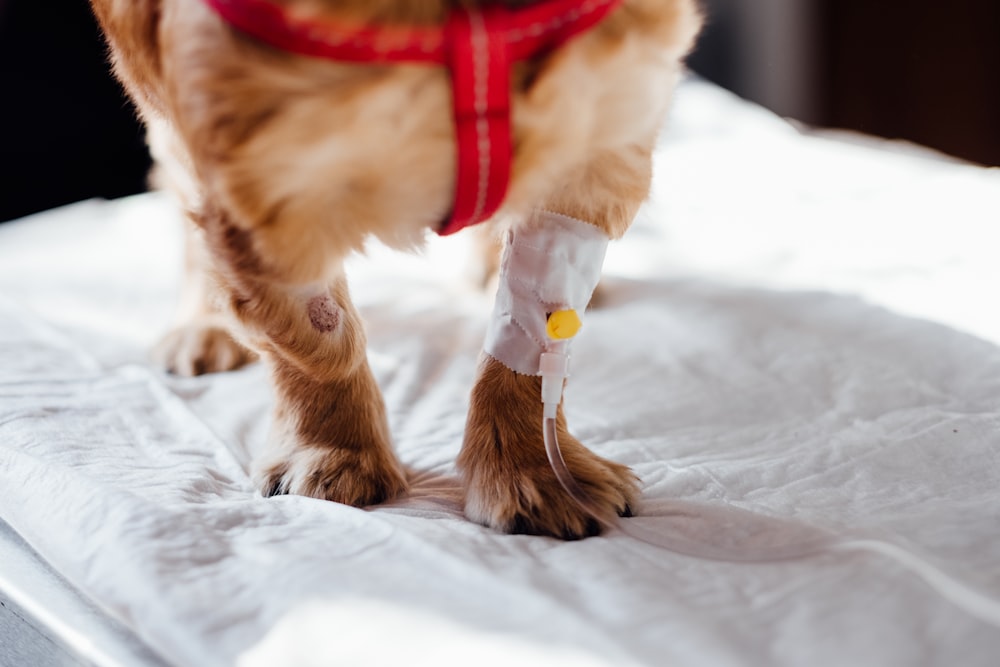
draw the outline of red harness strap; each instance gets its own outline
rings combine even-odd
[[[303,17],[268,0],[205,0],[228,24],[274,47],[302,55],[350,62],[442,64],[451,70],[457,150],[456,194],[450,218],[438,233],[445,236],[490,218],[501,207],[509,184],[512,161],[512,135],[510,111],[511,66],[514,62],[548,53],[576,35],[595,25],[624,0],[551,0],[514,11],[494,5],[472,10],[454,8],[444,26],[385,26],[351,25],[320,17]]]

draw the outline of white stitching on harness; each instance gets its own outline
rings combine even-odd
[[[477,149],[479,164],[479,181],[477,185],[477,195],[473,218],[479,220],[485,207],[491,167],[491,145],[488,120],[486,116],[488,109],[490,58],[488,39],[482,15],[478,12],[471,12],[470,17],[473,64],[475,101],[477,142]]]

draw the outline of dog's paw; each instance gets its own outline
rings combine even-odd
[[[213,319],[195,321],[170,331],[155,347],[152,354],[153,361],[170,373],[190,377],[209,373],[234,370],[256,360],[256,354],[236,341],[220,322]]]
[[[299,367],[285,362],[279,355],[270,355],[269,360],[272,369],[276,392],[275,414],[270,435],[263,450],[254,456],[251,471],[257,487],[264,496],[287,494],[302,495],[359,507],[377,504],[401,495],[407,488],[404,470],[393,448],[383,401],[376,381],[364,357],[359,364],[335,380],[322,381],[303,373]]]
[[[470,519],[505,532],[545,535],[568,539],[577,539],[598,534],[602,525],[561,486],[546,457],[542,429],[542,405],[539,399],[540,381],[537,377],[518,375],[490,357],[485,357],[473,392],[463,446],[457,462],[463,478],[466,514]],[[558,421],[558,437],[563,457],[576,482],[600,510],[602,516],[631,516],[639,494],[638,479],[627,466],[600,458],[568,433],[561,415]]]
[[[541,379],[515,373],[488,355],[483,360],[470,403],[464,442],[457,461],[465,490],[465,512],[470,519],[504,532],[551,536],[571,540],[598,534],[602,525],[563,488],[549,464],[542,433]],[[573,478],[604,516],[630,516],[639,495],[639,481],[628,467],[599,457],[584,446],[568,432],[560,409],[557,425],[560,449]]]
[[[287,494],[301,495],[359,507],[378,504],[402,495],[408,488],[402,468],[392,453],[385,455],[380,450],[368,451],[312,446],[298,446],[284,456],[266,457],[254,463],[253,480],[256,487],[265,497]]]
[[[496,448],[496,456],[486,455],[474,461],[466,459],[463,471],[465,483],[465,510],[470,519],[506,533],[544,535],[573,540],[600,534],[602,525],[563,489],[544,456],[531,462],[505,459],[501,451],[510,445],[497,430],[497,442],[487,444]],[[628,467],[600,458],[587,450],[565,432],[560,440],[564,456],[576,482],[597,506],[603,509],[603,516],[631,516],[638,496],[638,480]],[[534,445],[537,449],[543,448],[540,438]]]

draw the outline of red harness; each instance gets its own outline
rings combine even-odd
[[[515,62],[548,53],[579,33],[595,25],[619,5],[623,0],[550,0],[514,11],[496,5],[470,10],[455,7],[444,26],[384,26],[346,25],[323,18],[302,18],[268,0],[205,0],[223,19],[241,31],[276,48],[303,55],[352,62],[441,64],[451,71],[457,146],[457,175],[455,199],[450,217],[438,234],[447,235],[490,218],[502,204],[509,184],[512,159],[512,138],[510,110],[511,65]]]

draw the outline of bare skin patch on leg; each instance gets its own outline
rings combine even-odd
[[[318,331],[322,333],[329,333],[337,329],[340,323],[341,317],[341,310],[338,304],[328,295],[320,295],[310,299],[307,304],[307,310],[311,325]]]

